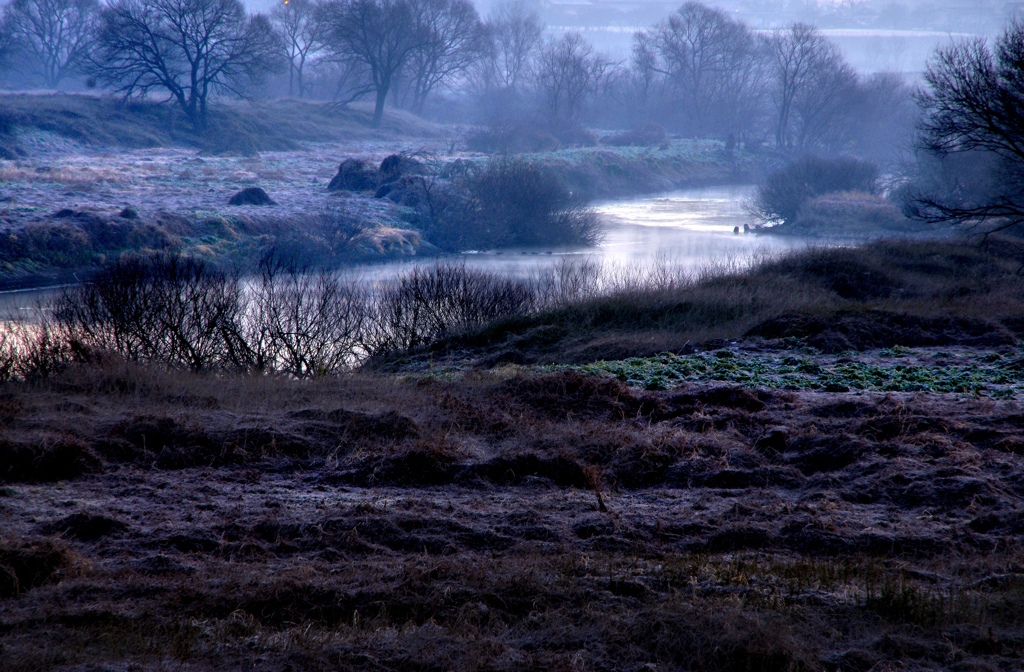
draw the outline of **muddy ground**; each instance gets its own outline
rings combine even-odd
[[[323,381],[191,376],[111,362],[79,368],[45,382],[6,384],[0,395],[0,670],[446,670],[450,669],[655,670],[1018,670],[1024,663],[1024,413],[1020,401],[973,394],[760,389],[717,382],[682,382],[667,391],[642,390],[605,377],[513,367],[453,377],[361,375]]]

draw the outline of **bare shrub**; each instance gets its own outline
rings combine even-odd
[[[89,282],[64,292],[57,300],[56,319],[69,337],[92,347],[113,351],[133,361],[156,361],[197,371],[247,364],[246,344],[241,337],[240,319],[243,310],[241,289],[237,280],[211,268],[199,260],[173,255],[159,255],[150,257],[124,257],[105,267]]]
[[[12,350],[13,370],[20,378],[28,380],[46,379],[67,369],[73,360],[73,354],[65,330],[48,316],[44,316],[38,323],[19,323],[10,325],[8,338],[13,338]]]
[[[426,268],[417,267],[381,288],[376,300],[375,313],[367,340],[368,350],[373,353],[411,349],[459,331],[480,326],[495,319],[529,312],[535,307],[537,296],[530,282],[466,268],[464,264],[445,263]]]
[[[535,280],[539,306],[546,307],[558,307],[587,300],[597,296],[607,269],[599,260],[588,258],[578,260],[563,259],[557,266],[539,272]]]
[[[245,319],[245,340],[254,356],[253,366],[261,371],[270,368],[299,377],[308,377],[335,373],[353,365],[362,353],[362,343],[369,314],[367,293],[357,283],[325,270],[316,271],[284,263],[269,255],[261,263],[259,277],[252,290]]]

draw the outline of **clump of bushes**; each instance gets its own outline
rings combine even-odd
[[[256,276],[244,282],[195,258],[161,254],[121,258],[107,265],[87,283],[66,290],[57,301],[52,315],[0,344],[0,373],[4,379],[42,377],[61,371],[76,362],[87,362],[110,353],[129,361],[152,362],[195,371],[224,370],[283,373],[298,377],[316,377],[350,369],[372,355],[414,348],[502,318],[529,313],[565,294],[557,289],[564,273],[541,280],[510,278],[449,263],[414,268],[392,280],[369,286],[334,272],[301,267],[273,254],[265,257]]]
[[[452,180],[447,187],[429,195],[431,221],[427,235],[436,244],[447,249],[472,249],[506,247],[527,247],[545,245],[593,245],[600,240],[600,232],[595,214],[553,173],[536,164],[520,158],[503,157],[492,160],[482,170],[470,170]]]
[[[750,205],[750,212],[768,225],[779,226],[790,225],[796,222],[807,202],[819,196],[840,192],[860,192],[876,196],[880,191],[878,167],[873,164],[850,158],[827,159],[815,157],[803,157],[770,174],[758,188]]]

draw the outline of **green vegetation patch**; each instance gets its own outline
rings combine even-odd
[[[656,390],[672,389],[686,382],[722,381],[753,387],[791,390],[923,392],[989,394],[996,397],[1009,397],[1024,385],[1024,358],[1008,357],[992,352],[964,354],[925,351],[898,347],[877,352],[825,358],[798,353],[768,354],[751,354],[727,350],[689,355],[666,353],[653,357],[597,362],[581,366],[557,367],[594,375],[610,375],[630,385]]]

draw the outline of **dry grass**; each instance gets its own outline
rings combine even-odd
[[[747,337],[815,339],[827,351],[885,347],[966,343],[974,332],[992,332],[992,344],[1013,342],[1024,322],[1019,296],[1024,289],[1021,260],[1012,241],[991,240],[984,246],[955,241],[885,241],[849,248],[813,248],[789,255],[761,259],[744,268],[710,268],[694,275],[659,267],[609,275],[605,269],[596,269],[596,292],[580,292],[574,300],[543,312],[494,322],[481,329],[442,340],[423,350],[397,356],[378,363],[388,366],[418,367],[427,362],[461,362],[580,363],[721,346],[726,340]],[[919,343],[892,315],[905,316],[907,321],[948,320],[957,324],[936,330],[932,341]],[[797,325],[814,327],[766,330],[759,325],[784,316]],[[846,323],[858,321],[860,336]]]

